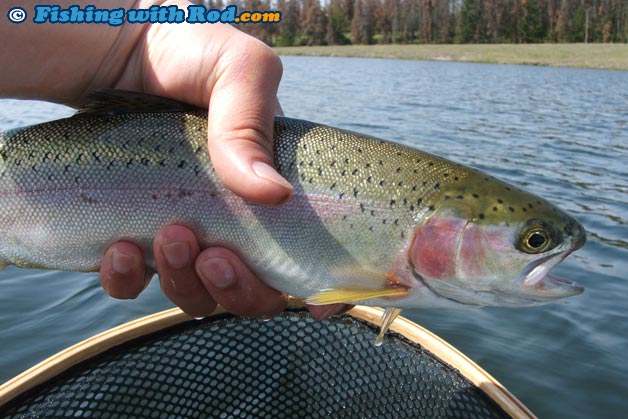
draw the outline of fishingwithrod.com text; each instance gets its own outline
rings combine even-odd
[[[7,14],[8,21],[18,24],[24,22],[30,15],[33,22],[39,24],[47,23],[52,24],[107,24],[111,26],[119,26],[125,23],[135,24],[140,23],[190,23],[194,24],[213,23],[239,24],[250,23],[261,23],[272,24],[281,22],[281,11],[248,11],[238,12],[237,6],[233,5],[228,6],[221,10],[217,9],[209,9],[201,5],[189,5],[185,10],[174,5],[166,6],[154,5],[146,9],[126,9],[122,8],[110,9],[97,8],[92,5],[82,7],[75,5],[65,8],[58,5],[36,5],[31,12],[21,7],[12,7]]]

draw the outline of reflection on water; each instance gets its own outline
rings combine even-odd
[[[482,169],[545,197],[574,215],[587,229],[589,240],[584,248],[557,267],[556,274],[578,281],[588,289],[583,295],[543,307],[523,309],[486,308],[469,311],[443,310],[416,310],[403,313],[446,339],[484,367],[541,417],[621,417],[628,407],[624,382],[628,381],[628,367],[622,359],[628,344],[628,321],[625,312],[628,281],[628,98],[628,72],[453,63],[306,57],[284,57],[284,77],[279,96],[286,114],[402,142]],[[95,275],[41,272],[9,268],[0,274],[0,339],[4,344],[0,357],[0,382],[7,379],[39,360],[75,342],[127,320],[170,307],[154,282],[137,301],[115,301],[104,296]],[[68,115],[70,110],[45,104],[0,101],[0,130]]]

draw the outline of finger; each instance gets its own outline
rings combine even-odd
[[[109,247],[105,253],[100,269],[100,282],[106,293],[112,297],[122,299],[129,299],[136,298],[149,283],[151,277],[145,278],[145,272],[143,254],[139,248],[134,244],[127,242],[118,242]]]
[[[204,317],[212,313],[216,307],[215,301],[207,291],[195,271],[194,262],[200,250],[198,242],[194,234],[188,228],[177,225],[173,225],[163,228],[157,235],[153,243],[153,249],[161,286],[164,293],[170,300],[188,314],[194,317]]]
[[[218,65],[216,81],[211,92],[208,119],[208,148],[216,171],[228,188],[247,200],[262,204],[279,204],[288,200],[292,192],[292,185],[279,175],[273,166],[272,148],[274,116],[277,106],[277,91],[282,72],[281,61],[271,49],[261,42],[247,36],[245,39],[238,37],[224,48],[225,52]]]
[[[345,304],[333,304],[329,305],[308,305],[308,309],[313,317],[318,320],[323,320],[332,316],[335,315],[344,313],[354,307],[353,305]]]
[[[248,267],[230,250],[222,248],[210,248],[203,251],[197,259],[196,268],[198,274],[207,289],[219,304],[223,306],[226,310],[237,315],[271,317],[284,310],[287,305],[287,298],[284,294],[269,287],[256,277]]]

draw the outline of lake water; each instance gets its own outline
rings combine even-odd
[[[279,95],[285,114],[402,142],[479,168],[543,196],[573,214],[589,232],[587,245],[560,265],[555,273],[585,285],[585,294],[542,307],[521,309],[487,308],[468,311],[444,310],[407,310],[403,314],[449,341],[499,380],[541,418],[625,417],[628,406],[628,364],[623,358],[628,346],[628,72],[456,63],[305,57],[284,57],[284,78]],[[171,307],[155,282],[135,301],[119,301],[108,298],[98,285],[97,275],[27,270],[10,267],[0,273],[0,382],[74,343],[126,321]],[[70,115],[70,109],[44,103],[0,100],[0,130]]]

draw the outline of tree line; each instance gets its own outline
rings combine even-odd
[[[274,46],[410,43],[526,43],[553,42],[628,42],[628,0],[320,0],[199,0],[208,7],[221,8],[229,4],[236,4],[240,11],[279,10],[282,14],[282,21],[277,24],[251,24],[237,25],[240,29]]]

